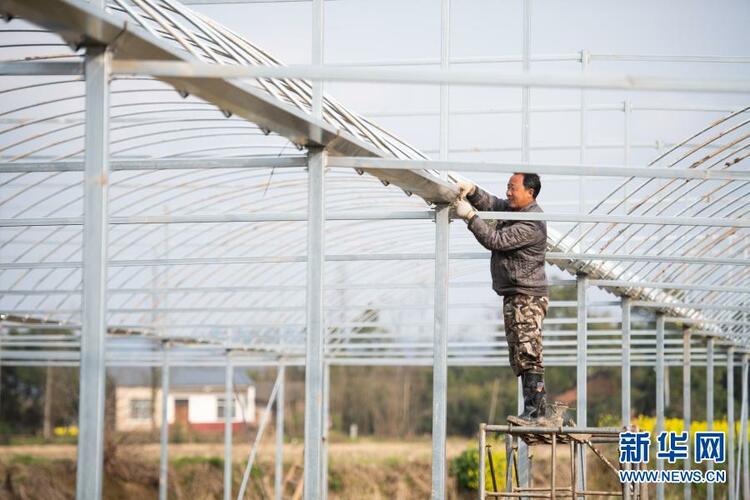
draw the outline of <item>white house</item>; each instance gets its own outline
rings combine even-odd
[[[225,372],[222,368],[208,368],[172,367],[170,371],[170,388],[168,399],[167,417],[169,425],[181,425],[192,430],[203,431],[218,431],[223,429],[226,405],[224,376]],[[111,371],[115,382],[115,399],[116,403],[115,428],[119,431],[146,431],[152,429],[152,422],[158,429],[161,425],[162,405],[161,381],[158,375],[152,387],[151,373],[149,370],[126,368],[118,368]],[[255,388],[251,379],[242,369],[234,369],[234,396],[231,407],[233,427],[236,429],[249,424],[254,424],[256,420],[255,397]]]

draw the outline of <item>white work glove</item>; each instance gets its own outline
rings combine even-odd
[[[459,190],[459,194],[458,198],[466,198],[466,196],[474,193],[476,187],[475,184],[470,181],[466,180],[458,180],[457,185]]]
[[[462,198],[459,198],[454,201],[452,205],[456,215],[461,218],[467,221],[471,220],[476,214],[476,212],[468,201]]]

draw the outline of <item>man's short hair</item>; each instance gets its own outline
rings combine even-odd
[[[533,189],[533,195],[534,199],[536,199],[541,190],[541,182],[539,177],[537,174],[529,173],[515,173],[514,175],[523,175],[523,184],[526,189]]]

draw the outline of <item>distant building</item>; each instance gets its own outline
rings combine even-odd
[[[223,429],[225,412],[227,408],[225,401],[225,371],[220,368],[210,368],[172,367],[170,371],[170,387],[168,399],[167,418],[170,426],[177,424],[196,431],[218,431]],[[127,368],[117,368],[110,371],[114,379],[116,408],[115,417],[115,427],[117,431],[149,431],[154,426],[160,429],[162,412],[161,405],[162,399],[161,382],[159,378],[152,384],[150,370]],[[233,414],[232,421],[234,430],[256,422],[255,389],[252,379],[241,369],[234,369],[234,398],[229,407]]]

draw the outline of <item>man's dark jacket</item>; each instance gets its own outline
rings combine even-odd
[[[547,236],[546,221],[499,220],[494,228],[475,215],[468,223],[468,227],[480,243],[491,252],[491,272],[493,287],[497,294],[504,296],[518,294],[525,294],[535,296],[549,296],[549,291],[544,267]],[[467,196],[467,200],[480,211],[516,211],[509,207],[507,200],[498,198],[477,187],[472,195]],[[517,212],[543,212],[535,201]]]

